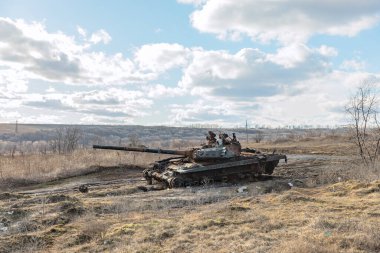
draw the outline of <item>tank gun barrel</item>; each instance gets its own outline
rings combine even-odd
[[[181,155],[186,156],[190,154],[191,152],[192,151],[174,150],[162,149],[156,148],[158,149],[148,148],[129,147],[119,146],[111,146],[97,145],[93,145],[94,150],[95,149],[99,149],[118,150],[125,151],[144,152],[151,153],[164,154]]]
[[[244,148],[240,150],[242,151],[240,152],[253,153],[257,153],[256,149],[248,148]]]

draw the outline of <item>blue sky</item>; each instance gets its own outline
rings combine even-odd
[[[250,125],[266,125],[277,126],[307,124],[312,125],[328,125],[345,124],[344,106],[350,96],[361,83],[368,79],[378,82],[380,67],[378,53],[380,48],[379,43],[380,2],[373,0],[358,1],[350,0],[324,0],[238,1],[228,0],[104,1],[96,0],[66,1],[50,1],[2,0],[0,4],[0,109],[0,122],[49,123],[173,125],[214,124],[225,126],[243,125],[247,119]]]

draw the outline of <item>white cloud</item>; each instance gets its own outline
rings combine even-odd
[[[77,26],[77,31],[82,37],[86,38],[87,36],[87,31],[83,28],[79,26]]]
[[[248,48],[242,49],[235,54],[231,54],[225,51],[208,51],[198,50],[193,52],[193,59],[185,70],[179,85],[181,87],[189,90],[193,93],[204,97],[209,96],[217,96],[232,99],[252,99],[263,96],[272,96],[279,93],[286,93],[291,94],[297,91],[300,87],[299,83],[304,80],[312,77],[324,75],[330,71],[330,67],[328,59],[317,50],[311,49],[304,45],[295,45],[279,49],[276,54],[267,54],[257,49]]]
[[[157,85],[153,85],[147,86],[142,88],[144,92],[148,97],[153,99],[156,98],[173,97],[187,95],[185,89],[178,87],[168,87],[164,85],[160,84],[155,84]]]
[[[196,102],[184,105],[176,105],[172,106],[169,118],[172,119],[172,124],[179,124],[188,125],[196,123],[212,123],[233,127],[249,119],[250,125],[269,125],[274,126],[297,125],[319,125],[324,126],[329,125],[342,124],[346,123],[346,116],[344,113],[344,107],[351,93],[366,79],[374,75],[369,73],[361,72],[352,73],[344,71],[332,71],[322,76],[305,78],[301,81],[303,88],[296,96],[291,94],[283,93],[274,94],[270,96],[253,97],[244,97],[234,100],[227,97],[213,96],[198,99]],[[375,75],[378,79],[380,75]]]
[[[111,36],[104,30],[102,29],[92,34],[89,40],[93,43],[96,44],[100,43],[101,42],[105,44],[108,44],[111,40],[112,39]]]
[[[0,120],[1,118],[3,122],[15,122],[16,119],[20,118],[20,116],[21,116],[19,112],[15,111],[3,110],[0,109]]]
[[[351,59],[353,60],[347,60],[343,61],[341,65],[340,66],[341,69],[349,71],[361,71],[365,69],[366,65],[367,64],[363,61],[355,59]]]
[[[28,23],[22,20],[14,20],[7,18],[0,18],[0,99],[12,110],[24,110],[19,116],[25,120],[32,119],[39,120],[41,117],[33,118],[29,117],[27,112],[31,110],[37,115],[42,111],[46,113],[59,112],[59,117],[67,122],[75,123],[83,117],[92,115],[97,121],[132,122],[137,118],[141,118],[149,114],[154,99],[164,96],[179,96],[181,88],[175,87],[171,88],[160,85],[151,85],[148,81],[155,80],[163,73],[173,68],[185,67],[192,51],[178,44],[150,44],[137,49],[135,58],[131,59],[125,58],[120,52],[110,56],[103,52],[91,50],[91,45],[102,42],[107,43],[111,38],[106,32],[101,30],[88,37],[85,28],[77,27],[78,33],[82,38],[82,42],[76,41],[75,37],[66,35],[61,32],[51,33],[47,32],[44,24],[36,22]],[[99,89],[91,92],[72,92],[76,88],[71,88],[64,94],[59,93],[55,87],[55,82],[61,86],[68,85],[89,86],[94,85]],[[41,80],[49,85],[44,90],[46,94],[28,93],[31,80]],[[133,86],[135,91],[115,87],[122,86],[126,84],[144,84]],[[70,113],[76,116],[68,121],[64,120]],[[10,117],[4,115],[3,119]],[[10,103],[11,100],[18,103]]]
[[[286,68],[292,68],[296,66],[296,65],[305,61],[308,56],[312,53],[310,49],[305,45],[301,44],[293,44],[288,46],[284,47],[278,49],[276,54],[268,54],[267,57],[268,60],[280,65],[284,66]]]
[[[317,34],[323,34],[347,36],[354,36],[361,31],[372,27],[379,22],[380,16],[380,2],[376,0],[366,0],[362,1],[352,0],[323,0],[319,1],[301,0],[280,0],[276,1],[258,0],[257,1],[245,0],[236,1],[232,0],[209,0],[202,2],[188,0],[190,1],[179,1],[185,3],[196,3],[201,6],[191,14],[191,22],[194,27],[202,32],[212,33],[223,39],[235,39],[243,34],[248,36],[257,41],[266,42],[273,40],[277,40],[285,44],[297,42],[302,43],[306,42],[310,36]]]
[[[87,41],[82,44],[77,42],[74,37],[67,36],[61,32],[52,33],[48,33],[43,24],[35,22],[31,23],[27,23],[22,20],[12,20],[8,18],[0,18],[0,38],[1,42],[0,49],[0,67],[7,69],[13,69],[17,67],[18,71],[23,73],[28,76],[47,81],[86,85],[101,84],[121,84],[145,82],[156,78],[158,73],[147,72],[143,73],[136,68],[135,64],[120,53],[113,55],[108,55],[102,52],[90,51],[90,45]],[[105,43],[109,42],[111,38],[104,30],[100,30],[92,35],[88,40],[93,43],[97,43],[101,42]],[[78,30],[83,34],[85,33],[83,28]]]
[[[17,93],[22,93],[26,92],[28,88],[27,83],[27,77],[24,72],[16,69],[1,69],[0,67],[0,92],[4,94],[9,94],[7,95],[12,96]]]
[[[48,93],[55,93],[56,91],[54,87],[50,86],[49,87],[46,91]]]
[[[171,106],[170,112],[172,113],[170,117],[171,121],[170,123],[175,125],[200,123],[215,124],[219,123],[225,125],[229,125],[236,124],[236,120],[241,120],[241,115],[235,111],[236,104],[232,103],[228,101],[222,101],[198,100],[198,101],[184,105],[175,104]]]
[[[177,2],[185,4],[189,4],[200,5],[208,1],[206,0],[177,0]]]
[[[186,65],[190,56],[191,51],[183,46],[178,44],[159,43],[157,44],[150,44],[144,45],[137,50],[135,54],[135,61],[142,70],[147,70],[155,72],[163,72],[170,69],[177,67],[181,67]]]
[[[333,57],[338,55],[338,52],[336,48],[335,50],[335,48],[324,45],[320,46],[317,50],[321,55],[328,57]]]
[[[156,79],[163,73],[174,68],[185,68],[191,59],[193,50],[178,44],[161,43],[144,45],[137,49],[132,59],[125,58],[120,52],[110,56],[100,51],[91,51],[91,45],[101,42],[106,43],[110,41],[110,36],[103,29],[86,38],[85,28],[77,27],[78,33],[84,38],[84,42],[80,43],[73,37],[66,35],[61,32],[48,33],[44,25],[36,22],[28,23],[22,20],[13,20],[6,18],[0,18],[0,67],[7,69],[16,69],[25,76],[52,82],[59,82],[67,84],[94,85],[106,84],[115,85],[146,83]]]
[[[76,115],[72,119],[68,119],[70,123],[76,123],[83,118],[89,117],[96,118],[96,122],[101,123],[108,123],[113,120],[115,122],[133,122],[136,118],[146,116],[153,103],[153,101],[147,98],[143,92],[139,91],[133,91],[122,89],[112,88],[107,90],[97,90],[86,92],[76,92],[68,94],[56,93],[38,94],[34,93],[20,96],[19,98],[20,104],[13,106],[19,108],[24,107],[39,111],[44,111],[45,113],[54,112],[54,114],[59,115],[62,120],[63,115]],[[27,115],[21,115],[23,122],[26,122]]]

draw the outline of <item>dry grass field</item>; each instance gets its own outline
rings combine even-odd
[[[127,152],[107,151],[103,151],[87,149],[83,149],[67,154],[47,154],[43,155],[39,154],[21,155],[13,158],[9,156],[0,156],[0,181],[2,181],[0,188],[1,190],[11,189],[17,186],[21,186],[78,176],[79,175],[93,173],[99,170],[99,168],[106,166],[118,166],[122,164],[131,164],[143,167],[147,166],[152,162],[160,158],[165,158],[165,155],[158,156],[146,153],[142,154]]]
[[[107,151],[78,151],[69,155],[33,155],[15,158],[1,157],[2,189],[0,196],[0,252],[322,252],[380,252],[380,178],[378,170],[365,168],[356,160],[352,147],[345,137],[327,138],[314,138],[283,142],[252,144],[262,150],[277,150],[289,154],[289,164],[282,164],[275,170],[274,177],[263,181],[249,181],[225,183],[197,187],[156,191],[147,191],[141,178],[142,168],[159,157],[154,155],[126,153]],[[80,184],[88,184],[89,193],[80,193],[77,189]],[[247,186],[247,191],[242,193],[236,192],[240,186]]]
[[[352,155],[356,154],[356,148],[346,135],[326,135],[328,136],[314,137],[309,137],[295,138],[297,137],[280,138],[270,142],[252,143],[251,145],[256,148],[260,150],[269,152],[275,150],[278,152],[294,154],[310,154],[333,155]]]

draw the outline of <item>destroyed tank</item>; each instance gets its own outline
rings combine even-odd
[[[149,168],[143,171],[143,176],[146,180],[148,184],[152,184],[153,180],[165,183],[167,187],[171,188],[189,186],[210,183],[217,181],[227,181],[235,179],[251,178],[260,176],[262,174],[266,174],[271,175],[281,159],[287,160],[286,155],[273,153],[269,154],[261,153],[249,148],[242,148],[240,143],[236,138],[235,133],[231,139],[226,133],[219,134],[219,140],[216,139],[216,134],[209,130],[206,138],[208,142],[200,147],[187,150],[173,150],[133,147],[111,146],[94,145],[93,149],[103,149],[153,153],[175,155],[172,157],[154,162]]]

